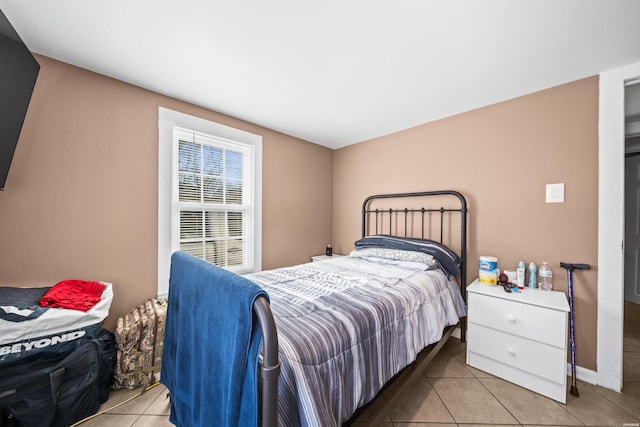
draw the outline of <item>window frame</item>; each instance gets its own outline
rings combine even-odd
[[[243,146],[248,146],[253,153],[249,162],[253,175],[251,181],[253,187],[250,198],[251,223],[249,227],[252,235],[248,237],[251,248],[247,254],[254,259],[247,264],[254,266],[245,270],[229,269],[239,274],[261,271],[261,238],[262,162],[262,137],[258,135],[208,120],[165,108],[159,107],[158,118],[159,142],[158,167],[158,297],[166,297],[169,289],[170,259],[172,253],[180,248],[180,221],[173,218],[180,213],[177,194],[178,190],[178,152],[174,129],[185,128],[208,135],[232,145],[236,143]]]

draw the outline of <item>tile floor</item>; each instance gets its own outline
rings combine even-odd
[[[579,398],[567,393],[567,405],[561,404],[465,365],[465,344],[452,337],[402,402],[393,411],[382,427],[503,426],[618,426],[623,427],[640,426],[640,306],[625,302],[624,351],[624,391],[619,393],[578,381]],[[164,386],[160,385],[122,405],[83,423],[83,427],[118,427],[173,426],[168,420],[169,405]],[[112,392],[109,400],[101,407],[102,411],[139,394],[139,390],[119,390]]]

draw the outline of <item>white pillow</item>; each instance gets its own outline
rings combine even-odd
[[[386,264],[391,264],[426,270],[437,268],[437,263],[432,255],[421,252],[386,248],[361,248],[352,251],[349,256],[365,259],[374,262],[378,262]]]

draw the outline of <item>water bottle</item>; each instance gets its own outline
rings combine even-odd
[[[544,261],[540,267],[538,272],[539,276],[539,289],[549,291],[553,288],[552,284],[552,280],[553,274],[548,262]]]
[[[531,262],[528,267],[529,271],[529,276],[528,287],[531,288],[537,288],[537,267],[535,263]]]

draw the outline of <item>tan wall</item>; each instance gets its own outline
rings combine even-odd
[[[157,113],[159,105],[263,135],[263,269],[305,262],[332,241],[336,253],[347,253],[360,234],[360,209],[362,200],[369,194],[450,188],[466,194],[470,209],[469,276],[474,278],[479,255],[498,255],[501,268],[511,268],[520,260],[552,263],[555,288],[566,291],[566,278],[559,261],[585,262],[597,267],[597,77],[582,80],[337,150],[331,150],[46,58],[37,56],[42,67],[4,192],[0,192],[0,285],[43,285],[70,278],[113,281],[115,297],[107,327],[132,307],[155,294],[157,270]],[[578,365],[596,370],[596,268],[576,276],[576,305]],[[565,182],[566,204],[544,204],[544,184]]]
[[[499,267],[513,269],[521,258],[525,263],[550,261],[554,275],[554,287],[565,292],[567,288],[566,272],[558,265],[561,261],[587,263],[597,267],[598,129],[598,78],[593,77],[500,103],[337,150],[334,156],[334,194],[333,237],[336,253],[348,253],[353,247],[353,242],[360,237],[360,210],[363,199],[370,194],[446,189],[458,190],[465,195],[469,204],[469,253],[468,278],[476,278],[478,257],[483,254],[499,257]],[[588,271],[575,273],[577,364],[596,371],[596,346],[597,268]],[[545,183],[565,183],[565,204],[545,204]]]
[[[104,326],[112,328],[117,317],[157,293],[157,184],[158,106],[165,107],[263,135],[263,268],[267,269],[309,261],[311,255],[321,253],[331,237],[332,187],[332,150],[173,99],[41,56],[37,56],[41,69],[4,192],[0,192],[0,286],[50,285],[64,279],[103,280],[113,282],[115,295],[111,313]]]

